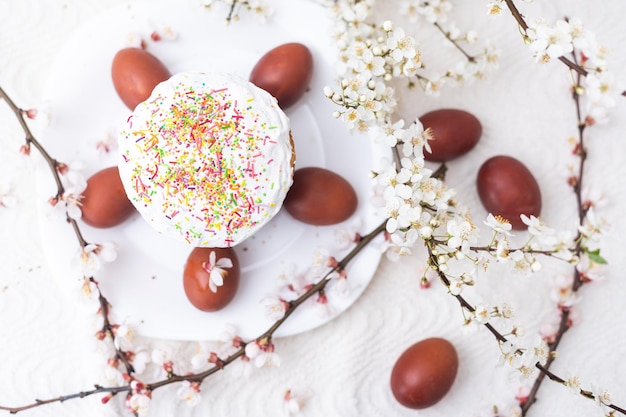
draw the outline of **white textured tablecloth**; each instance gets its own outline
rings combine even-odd
[[[370,286],[352,307],[332,322],[305,334],[276,340],[276,348],[282,359],[281,368],[256,370],[248,379],[238,379],[225,372],[208,379],[203,386],[203,401],[192,409],[175,399],[175,387],[155,391],[150,416],[283,416],[283,395],[286,389],[307,390],[312,394],[301,412],[306,416],[489,416],[494,404],[504,408],[515,399],[517,380],[508,369],[496,365],[499,354],[494,338],[482,329],[468,334],[462,331],[462,315],[457,303],[437,282],[427,292],[418,288],[419,268],[423,263],[423,252],[394,264],[384,258]],[[88,389],[101,380],[104,367],[92,330],[93,315],[77,296],[57,287],[45,263],[39,235],[34,191],[35,183],[31,161],[17,155],[24,136],[8,107],[0,102],[0,180],[10,182],[17,206],[0,209],[0,406],[14,406]],[[493,39],[501,53],[500,69],[471,86],[445,89],[437,100],[416,92],[401,92],[401,116],[410,120],[433,108],[458,107],[472,111],[484,125],[483,139],[469,157],[449,164],[447,181],[478,218],[485,215],[477,196],[474,183],[478,166],[490,155],[508,153],[525,162],[539,180],[544,199],[543,217],[550,226],[572,231],[576,215],[573,196],[565,181],[569,157],[566,139],[577,134],[573,103],[567,91],[568,73],[563,64],[536,65],[521,40],[515,23],[508,13],[493,22],[486,17],[484,1],[456,5],[454,16],[460,27],[474,27],[483,38]],[[610,269],[604,282],[583,287],[579,321],[565,336],[553,369],[560,375],[578,374],[583,382],[594,382],[608,388],[616,405],[626,406],[624,331],[626,327],[625,237],[626,225],[621,217],[625,210],[626,98],[614,109],[609,123],[588,129],[589,164],[587,182],[603,192],[608,204],[599,211],[613,226],[601,245]],[[0,84],[22,108],[38,107],[53,58],[77,26],[110,7],[123,2],[116,0],[0,0]],[[390,394],[389,375],[395,359],[408,346],[428,336],[442,336],[452,341],[458,349],[461,367],[451,392],[436,406],[417,412],[401,407]],[[623,21],[626,5],[620,0],[598,2],[562,0],[556,1],[536,0],[531,5],[522,4],[530,17],[541,16],[549,20],[578,16],[610,51],[609,64],[616,76],[626,81],[626,32]],[[524,324],[528,333],[536,332],[553,306],[548,294],[550,275],[555,270],[549,262],[543,273],[524,278],[496,272],[485,278],[494,294],[499,293],[517,309],[516,322]],[[546,381],[529,416],[599,416],[603,414],[593,402],[574,395],[560,385]],[[36,408],[19,414],[26,416],[126,416],[123,406],[100,404],[100,395]],[[145,339],[146,347],[164,347],[179,353],[192,351],[194,344]],[[432,28],[415,25],[409,29],[428,50]],[[391,1],[379,6],[380,13],[401,23]],[[444,58],[449,49],[438,51],[431,61]]]

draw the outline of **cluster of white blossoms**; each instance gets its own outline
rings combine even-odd
[[[339,55],[337,72],[341,80],[338,88],[325,87],[325,95],[342,108],[336,111],[335,116],[342,119],[351,130],[365,131],[374,126],[389,123],[397,104],[390,81],[400,79],[408,80],[408,86],[419,85],[428,94],[437,96],[445,84],[466,83],[483,77],[485,73],[497,67],[497,51],[487,46],[479,53],[471,57],[464,50],[462,60],[451,64],[449,69],[440,69],[438,73],[426,74],[418,41],[402,27],[396,27],[389,20],[378,24],[369,22],[374,1],[344,0],[332,4],[336,24],[333,30],[333,37],[338,46]],[[463,32],[453,23],[443,27],[452,4],[445,0],[434,1],[407,1],[403,3],[403,9],[411,20],[421,17],[438,28],[443,34],[441,43],[448,44],[452,43],[460,47],[461,43],[474,44],[478,38],[474,30]]]
[[[273,14],[273,10],[266,1],[262,0],[201,0],[202,6],[211,11],[215,11],[221,15],[227,14],[227,22],[239,20],[239,14],[242,9],[254,15],[259,21],[264,22]]]
[[[581,85],[576,85],[577,92],[586,98],[586,109],[588,114],[594,121],[601,122],[607,119],[607,110],[615,106],[622,91],[623,87],[608,69],[607,62],[608,50],[598,43],[593,32],[586,29],[580,19],[574,18],[565,20],[558,20],[552,25],[540,18],[526,30],[526,40],[536,60],[540,62],[548,62],[563,56],[573,56],[576,62],[588,72],[581,80]]]
[[[575,81],[576,92],[586,98],[585,104],[588,115],[587,123],[602,122],[606,121],[608,117],[608,110],[616,105],[624,89],[624,84],[618,80],[608,68],[607,61],[608,50],[598,42],[593,32],[586,29],[579,18],[562,19],[552,23],[540,18],[533,23],[529,24],[527,29],[523,31],[523,36],[537,62],[546,63],[562,57],[568,58],[573,57],[574,63],[581,66],[586,72],[585,76],[581,78],[580,85]],[[503,0],[497,0],[488,2],[489,14],[498,16],[506,6]]]
[[[466,210],[455,198],[455,192],[444,185],[435,172],[425,168],[423,154],[432,135],[418,120],[407,122],[394,116],[398,105],[392,83],[398,79],[416,80],[426,94],[436,94],[444,84],[478,78],[486,71],[479,59],[467,56],[457,73],[448,70],[443,77],[425,77],[423,57],[417,40],[387,20],[379,24],[368,23],[375,3],[371,0],[347,0],[333,3],[337,23],[335,38],[339,47],[339,80],[337,88],[326,87],[325,95],[340,108],[335,113],[352,131],[367,132],[372,140],[389,148],[389,157],[372,175],[381,216],[386,219],[387,256],[394,259],[411,254],[418,243],[426,243],[430,253],[428,270],[440,276],[452,296],[461,297],[464,288],[476,285],[476,272],[487,268],[491,261],[509,265],[516,272],[531,274],[542,270],[542,257],[554,258],[576,266],[582,281],[600,280],[604,261],[599,254],[599,244],[607,224],[595,216],[594,207],[589,208],[578,230],[571,232],[553,230],[536,216],[521,216],[527,229],[528,240],[521,247],[512,247],[511,223],[501,217],[490,214],[482,223],[492,231],[491,241],[482,247],[478,245],[479,231]],[[573,19],[549,26],[540,20],[524,34],[538,61],[543,62],[571,53],[588,74],[575,86],[579,94],[587,99],[588,124],[602,120],[606,109],[614,105],[621,90],[606,69],[605,50],[597,44],[592,34],[584,30],[579,20]],[[462,32],[447,18],[453,4],[446,0],[427,1],[403,0],[401,8],[412,23],[423,19],[437,28],[462,51],[459,45],[475,43],[477,35],[472,31]],[[558,328],[553,325],[550,329],[545,328],[528,347],[500,341],[502,363],[510,365],[526,381],[538,372],[536,364],[545,362],[550,354],[548,346]],[[489,304],[486,300],[474,306],[464,300],[463,311],[466,325],[497,324],[498,328],[508,328],[507,337],[518,338],[524,334],[524,328],[509,323],[514,311],[504,302]],[[567,310],[573,321],[577,315],[570,310],[579,298],[572,286],[572,277],[555,278],[551,295],[560,312]],[[489,2],[489,14],[499,14],[506,6],[503,0]],[[495,61],[496,53],[484,52],[484,66]]]
[[[534,338],[534,343],[530,343],[531,347],[525,348],[521,348],[510,341],[500,341],[499,344],[502,354],[499,363],[508,365],[516,371],[521,381],[525,381],[537,375],[538,371],[536,364],[544,364],[551,353],[547,343],[538,336]]]

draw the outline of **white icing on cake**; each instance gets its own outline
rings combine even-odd
[[[119,170],[128,197],[142,215],[157,231],[183,240],[196,247],[227,247],[237,245],[267,223],[280,209],[292,181],[293,170],[289,120],[270,94],[247,81],[232,74],[188,72],[176,74],[156,87],[149,99],[137,106],[119,137]]]

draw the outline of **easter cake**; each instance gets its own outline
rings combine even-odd
[[[293,180],[295,156],[289,120],[270,94],[236,75],[224,73],[184,72],[175,75],[156,86],[150,97],[135,108],[119,137],[119,170],[128,198],[147,222],[160,233],[177,238],[195,247],[232,247],[242,242],[268,223],[279,211]]]

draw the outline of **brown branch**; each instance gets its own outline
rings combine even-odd
[[[59,167],[61,163],[50,155],[44,147],[33,135],[24,117],[25,111],[17,106],[4,90],[0,86],[0,98],[6,102],[16,117],[25,135],[25,141],[26,147],[34,146],[44,159],[47,164],[56,184],[56,195],[52,198],[61,199],[65,191],[59,172]],[[81,247],[85,247],[88,243],[84,238],[80,230],[76,221],[68,216],[66,216],[69,223],[71,224],[75,234],[80,243]]]
[[[578,142],[576,147],[579,160],[577,178],[572,187],[576,199],[578,218],[578,224],[583,225],[588,209],[582,199],[582,188],[585,170],[585,163],[587,159],[587,152],[585,148],[585,139],[584,135],[586,124],[583,119],[581,107],[580,96],[577,88],[580,84],[583,75],[578,73],[576,77],[576,85],[572,90],[572,97],[574,101],[577,119]],[[549,347],[552,352],[556,352],[565,334],[570,328],[570,309],[562,309],[562,312],[557,332],[553,341],[549,343]],[[528,399],[522,406],[522,415],[525,416],[530,408],[536,401],[538,392],[547,372],[541,372],[534,382],[529,394]],[[579,271],[574,267],[573,274],[572,292],[577,293],[580,288],[583,284]],[[576,245],[574,252],[576,256],[580,258],[583,253],[582,241],[580,231],[578,231],[575,241]],[[548,359],[543,367],[547,371],[557,357],[555,355],[551,355]],[[573,53],[573,60],[576,61],[576,57]]]
[[[457,50],[458,50],[465,56],[467,60],[471,62],[475,62],[476,58],[468,53],[464,48],[462,48],[460,44],[455,40],[451,38],[449,32],[444,31],[446,30],[438,23],[436,22],[432,24],[445,36],[447,40],[451,42]]]

